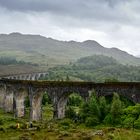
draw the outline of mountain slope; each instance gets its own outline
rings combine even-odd
[[[89,56],[96,54],[100,54],[108,56],[111,56],[120,62],[124,64],[136,65],[140,65],[140,58],[137,58],[125,52],[115,48],[105,48],[95,41],[91,40],[83,41],[85,42],[65,41],[61,41],[55,40],[51,38],[47,38],[39,35],[25,35],[18,33],[12,33],[10,34],[1,34],[0,37],[0,56],[7,56],[16,57],[17,60],[23,60],[27,62],[37,63],[41,66],[46,67],[50,66],[49,67],[57,65],[68,64],[69,62],[73,62],[82,57]]]
[[[48,71],[49,75],[45,78],[48,80],[66,80],[68,79],[74,81],[74,80],[90,81],[98,82],[111,81],[125,81],[130,82],[135,81],[140,82],[140,66],[134,66],[124,65],[117,62],[114,58],[106,56],[100,55],[93,55],[95,56],[90,56],[82,58],[81,58],[76,62],[72,64],[63,66],[59,66],[51,68]]]

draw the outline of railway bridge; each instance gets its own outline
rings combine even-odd
[[[91,91],[93,90],[95,91],[97,96],[107,96],[111,95],[115,92],[119,93],[118,94],[127,98],[135,103],[140,103],[140,83],[138,82],[124,82],[102,83],[86,82],[60,81],[44,81],[34,80],[36,81],[28,80],[4,79],[0,79],[0,108],[1,108],[6,112],[13,112],[16,117],[23,117],[25,114],[25,105],[24,103],[26,98],[28,97],[30,102],[30,120],[40,121],[38,120],[42,119],[42,98],[45,91],[47,92],[49,96],[52,101],[54,110],[54,118],[58,118],[60,119],[65,117],[65,108],[68,98],[70,94],[75,93],[79,94],[81,96],[87,101],[90,96]]]

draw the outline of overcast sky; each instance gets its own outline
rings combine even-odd
[[[96,40],[101,44],[106,47],[116,47],[122,50],[124,50],[134,55],[140,55],[140,0],[0,0],[0,33],[4,33],[19,32],[29,34],[39,34],[48,37],[50,37],[61,40],[73,40],[77,41],[92,40]]]

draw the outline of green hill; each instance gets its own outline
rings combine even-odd
[[[3,56],[14,57],[18,60],[21,60],[27,62],[35,63],[39,64],[40,67],[46,68],[58,65],[67,64],[70,62],[73,62],[82,57],[90,56],[95,54],[100,55],[110,56],[114,58],[123,64],[138,65],[140,65],[140,58],[137,58],[125,52],[115,48],[105,48],[95,41],[91,40],[83,41],[85,42],[65,41],[61,41],[55,40],[51,38],[47,38],[39,35],[26,35],[18,33],[12,33],[10,34],[1,34],[0,37],[0,56]]]
[[[80,59],[76,62],[66,66],[59,66],[52,68],[51,68],[48,70],[49,74],[49,76],[45,78],[48,80],[74,80],[93,81],[97,82],[112,81],[135,81],[139,81],[140,83],[140,77],[139,72],[140,74],[140,66],[124,65],[119,63],[118,61],[111,57],[100,55],[93,55],[95,56],[91,56],[85,57]]]

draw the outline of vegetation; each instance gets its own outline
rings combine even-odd
[[[88,100],[88,102],[86,101],[76,93],[71,94],[68,100],[65,113],[67,117],[62,120],[53,120],[53,106],[49,97],[47,93],[44,94],[42,102],[43,115],[43,119],[39,122],[33,122],[33,126],[34,130],[27,128],[27,123],[29,126],[29,101],[27,98],[25,102],[26,108],[26,116],[19,119],[15,119],[12,114],[6,113],[0,110],[0,139],[4,140],[8,140],[12,139],[17,140],[27,140],[31,139],[36,140],[61,139],[61,140],[65,139],[88,140],[101,140],[105,139],[110,140],[140,140],[140,104],[134,104],[126,99],[120,96],[115,92],[112,97],[101,97],[97,98],[94,91]],[[66,66],[59,66],[49,69],[49,75],[44,80],[59,80],[70,81],[74,80],[85,81],[105,82],[134,81],[140,81],[140,67],[136,66],[130,66],[121,64],[117,62],[114,58],[100,55],[96,55],[79,59],[76,63],[71,63]],[[0,57],[0,65],[4,66],[15,65],[24,65],[32,65],[27,62],[19,61],[12,57]],[[21,124],[20,125],[20,129],[16,127],[17,123]]]
[[[29,62],[19,61],[15,60],[17,59],[13,57],[0,57],[0,65],[8,65],[13,64],[11,65],[16,64],[28,64],[37,66],[37,64],[33,64]]]
[[[91,56],[79,59],[78,61],[74,63],[70,63],[69,65],[65,66],[59,66],[52,68],[51,68],[48,70],[49,74],[46,78],[43,79],[48,80],[60,80],[83,81],[92,81],[96,82],[113,81],[125,81],[129,82],[136,81],[140,81],[140,74],[139,76],[140,71],[140,67],[135,66],[123,65],[119,63],[114,59],[111,57],[104,56],[100,55],[93,55],[95,56]]]
[[[53,111],[52,104],[46,92],[44,95],[42,100],[43,106],[43,120],[40,122],[33,122],[33,128],[37,129],[27,129],[27,124],[29,124],[27,116],[19,119],[15,119],[12,114],[5,113],[0,109],[0,133],[1,137],[0,139],[5,140],[19,140],[19,139],[23,140],[27,139],[40,140],[44,139],[45,140],[65,139],[72,140],[70,139],[85,140],[104,140],[108,139],[115,140],[140,140],[140,104],[136,104],[136,105],[121,97],[116,93],[113,94],[113,97],[106,97],[108,98],[103,97],[97,98],[93,92],[88,102],[83,100],[79,95],[74,93],[70,95],[67,103],[66,112],[66,118],[59,120],[52,120]],[[26,100],[26,112],[29,116],[29,111],[28,100]],[[16,125],[18,123],[20,124],[20,128],[17,128]]]
[[[78,117],[78,121],[82,122],[83,123],[87,126],[93,127],[99,125],[99,124],[101,125],[102,124],[110,126],[119,126],[124,127],[129,126],[129,128],[139,128],[139,123],[140,111],[140,105],[138,104],[137,104],[134,106],[132,106],[132,102],[131,104],[130,102],[128,106],[128,101],[126,102],[125,100],[121,100],[118,94],[116,93],[114,93],[113,98],[112,100],[109,100],[104,97],[97,98],[94,94],[91,96],[89,101],[87,102],[82,102],[82,105],[80,102],[78,114],[76,114],[75,109],[71,107],[75,106],[75,102],[76,104],[77,100],[74,100],[78,98],[77,96],[73,97],[75,96],[70,97],[70,102],[74,104],[67,104],[70,106],[69,112],[67,112],[69,118],[73,119],[73,116]],[[126,123],[131,123],[131,125],[129,124]],[[81,99],[79,96],[79,100]],[[75,117],[74,119],[76,119]],[[71,101],[72,100],[74,101]]]
[[[14,74],[27,73],[38,72],[39,70],[38,65],[34,63],[34,64],[30,62],[26,62],[24,61],[18,60],[14,57],[10,57],[2,56],[0,58],[0,75],[8,75],[12,74],[10,75]]]

